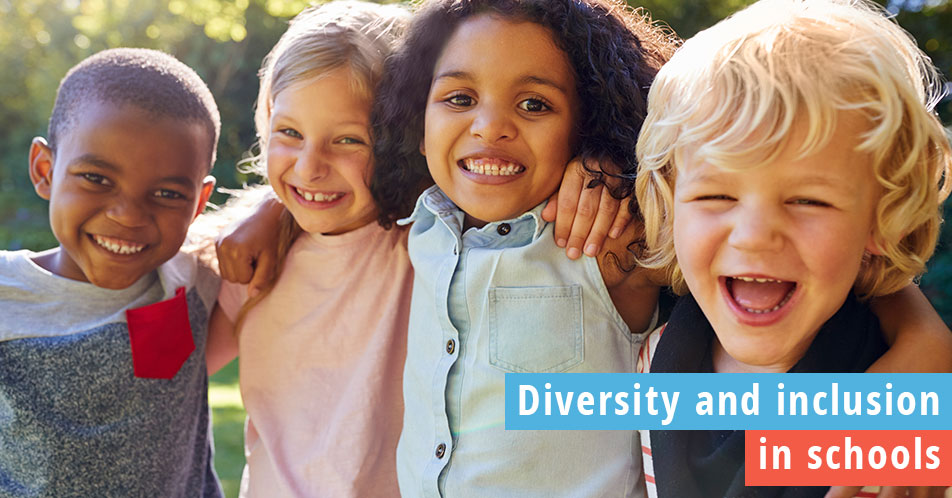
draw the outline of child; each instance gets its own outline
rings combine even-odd
[[[373,91],[383,70],[383,63],[409,14],[401,8],[362,2],[335,2],[300,12],[263,62],[255,119],[261,153],[257,164],[264,167],[271,186],[288,210],[282,217],[278,242],[282,278],[249,300],[243,285],[225,283],[213,323],[215,339],[221,341],[209,360],[212,369],[234,357],[237,348],[241,355],[240,388],[248,416],[245,439],[247,465],[242,477],[241,496],[396,496],[397,490],[394,456],[402,415],[401,383],[412,272],[406,252],[406,231],[386,230],[375,223],[377,211],[366,182],[373,164],[369,121]]]
[[[632,372],[641,335],[653,320],[659,290],[642,270],[634,270],[624,241],[636,238],[632,232],[594,258],[571,262],[560,256],[539,216],[540,204],[555,189],[566,157],[610,159],[626,176],[635,170],[634,145],[646,103],[642,92],[672,49],[672,42],[646,20],[633,17],[620,3],[596,1],[432,1],[417,14],[404,44],[389,61],[375,107],[376,166],[372,183],[384,223],[398,218],[414,205],[412,186],[434,179],[437,185],[416,199],[408,247],[415,274],[404,382],[404,426],[397,452],[398,477],[403,496],[474,495],[549,495],[588,496],[640,494],[642,476],[638,434],[588,431],[503,431],[504,372]],[[944,327],[929,338],[949,351]]]
[[[241,227],[277,248],[282,277],[249,300],[243,286],[224,284],[220,298],[221,312],[215,312],[213,341],[221,340],[219,347],[210,347],[209,367],[212,371],[235,356],[233,323],[238,324],[242,395],[249,418],[246,437],[247,461],[242,487],[242,495],[294,494],[320,496],[390,496],[398,494],[395,461],[396,445],[402,423],[402,381],[412,273],[406,249],[406,230],[385,230],[375,222],[377,210],[366,183],[371,169],[370,97],[383,68],[383,62],[407,15],[397,8],[357,2],[338,2],[307,10],[296,17],[264,63],[256,117],[262,159],[274,191],[288,208],[282,220],[277,244],[271,243],[273,223],[243,223]],[[222,273],[228,278],[237,262],[223,250]]]
[[[191,222],[202,210],[215,182],[210,176],[220,127],[218,110],[211,93],[196,73],[169,55],[145,49],[113,49],[94,54],[70,70],[60,85],[49,125],[49,143],[36,137],[29,152],[29,172],[38,195],[50,201],[50,224],[60,246],[42,253],[0,251],[0,310],[5,318],[0,328],[0,494],[20,496],[222,496],[213,467],[204,351],[208,316],[219,286],[216,276],[179,251]]]
[[[641,331],[650,327],[659,290],[640,269],[628,272],[626,242],[610,241],[598,258],[566,259],[551,237],[551,226],[540,219],[542,204],[558,186],[569,157],[611,160],[624,175],[635,172],[634,149],[645,102],[643,92],[675,45],[668,36],[617,2],[595,0],[433,1],[416,14],[403,45],[390,60],[378,94],[374,125],[377,163],[372,184],[387,222],[414,208],[408,249],[415,272],[404,382],[404,425],[397,451],[397,470],[402,496],[625,496],[637,494],[642,476],[637,432],[605,431],[507,431],[503,428],[505,372],[633,372]],[[411,187],[431,178],[437,183],[415,201]]]
[[[952,153],[942,127],[931,111],[939,96],[936,71],[911,38],[876,5],[862,0],[763,0],[690,39],[658,75],[649,95],[649,110],[638,146],[637,198],[644,214],[648,252],[644,265],[664,269],[677,293],[692,292],[680,300],[666,326],[652,334],[643,350],[641,370],[655,372],[862,372],[885,351],[877,321],[861,300],[897,291],[923,272],[937,240],[941,202],[948,196],[952,177]],[[644,435],[646,472],[651,496],[823,496],[827,488],[744,488],[743,431],[652,431]]]

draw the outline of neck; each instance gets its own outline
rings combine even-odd
[[[790,370],[795,364],[757,365],[750,364],[739,361],[730,355],[724,348],[718,339],[715,337],[711,344],[712,352],[712,358],[713,368],[715,373],[784,373]]]

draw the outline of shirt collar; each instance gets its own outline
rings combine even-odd
[[[461,227],[464,214],[446,195],[438,186],[434,185],[422,193],[418,199],[412,213],[409,217],[396,221],[400,225],[406,225],[429,218],[443,219],[445,224],[451,218],[456,219],[456,225]],[[483,228],[467,230],[467,233],[475,232],[475,237],[481,238],[485,236],[496,238],[501,237],[500,225],[506,224],[510,227],[509,231],[516,235],[523,233],[526,237],[508,237],[514,241],[518,239],[527,238],[526,243],[537,240],[541,235],[548,222],[542,219],[541,214],[546,202],[543,202],[529,211],[513,219],[499,221],[488,223]]]

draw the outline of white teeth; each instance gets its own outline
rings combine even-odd
[[[463,164],[466,170],[478,174],[490,176],[510,176],[518,174],[525,170],[523,166],[512,163],[508,163],[501,165],[496,163],[488,164],[483,164],[472,158],[463,160]]]
[[[302,197],[307,201],[328,202],[336,200],[343,196],[343,193],[336,193],[328,195],[326,194],[309,192],[296,187],[295,186],[295,191]]]
[[[94,239],[97,243],[97,244],[113,253],[124,255],[137,253],[143,250],[147,246],[143,244],[137,244],[121,240],[120,239],[108,238],[98,235],[94,235]]]
[[[767,282],[780,283],[784,281],[774,279],[764,278],[739,277],[732,277],[738,280],[748,282],[767,283]]]

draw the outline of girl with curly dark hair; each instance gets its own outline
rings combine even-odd
[[[635,432],[547,431],[504,431],[504,372],[633,372],[640,334],[651,328],[659,292],[643,270],[633,268],[626,246],[636,238],[632,228],[595,257],[571,261],[560,252],[540,214],[545,200],[557,189],[569,158],[580,157],[597,182],[606,181],[619,198],[629,193],[635,168],[635,147],[646,106],[646,91],[658,69],[675,48],[672,38],[644,17],[611,0],[440,0],[425,4],[412,21],[404,43],[389,60],[373,112],[376,164],[371,184],[384,224],[410,214],[409,252],[415,271],[404,382],[404,426],[397,453],[399,483],[403,496],[566,496],[641,495],[643,484],[639,438]],[[614,170],[600,171],[595,164],[614,164]]]

